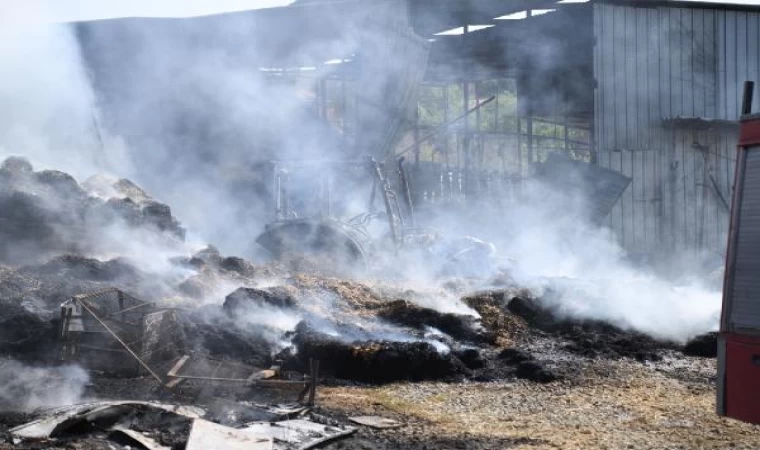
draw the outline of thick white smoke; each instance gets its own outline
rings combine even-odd
[[[562,195],[548,194],[543,187],[533,186],[524,202],[508,209],[490,231],[497,240],[502,257],[511,259],[508,272],[518,286],[531,288],[546,304],[563,316],[604,320],[661,338],[683,341],[694,335],[717,329],[721,304],[720,284],[706,279],[706,271],[695,264],[686,271],[702,276],[672,278],[649,267],[639,265],[629,260],[613,234],[608,229],[592,224],[583,217],[584,201]]]
[[[62,170],[83,179],[97,172],[119,166],[129,168],[129,161],[125,156],[123,144],[118,140],[102,134],[99,129],[99,117],[96,107],[94,94],[80,55],[79,47],[68,25],[4,24],[0,30],[0,71],[3,75],[0,87],[0,159],[13,155],[22,155],[33,161],[38,168]]]
[[[74,404],[80,401],[89,378],[86,372],[77,366],[49,367],[51,368],[29,366],[14,360],[0,359],[0,411],[17,411],[30,412],[36,409],[50,407]]]
[[[109,172],[134,179],[171,206],[186,225],[227,252],[244,252],[269,215],[252,197],[224,183],[258,159],[274,155],[314,157],[335,149],[323,147],[324,130],[300,114],[312,99],[302,98],[293,86],[273,84],[245,61],[264,44],[251,41],[244,23],[231,23],[219,37],[225,41],[244,42],[249,46],[238,54],[188,42],[207,42],[208,34],[192,29],[176,36],[162,35],[161,30],[136,30],[136,35],[151,41],[152,48],[133,61],[137,66],[130,67],[153,81],[126,95],[132,109],[126,112],[132,130],[147,129],[157,137],[165,133],[173,137],[153,146],[130,148],[107,132],[77,41],[68,25],[5,27],[0,32],[0,70],[3,74],[0,92],[0,158],[16,153],[28,157],[36,167],[65,170],[82,180],[97,172]],[[496,243],[502,257],[511,259],[510,274],[517,284],[535,288],[564,315],[610,320],[657,336],[681,340],[693,334],[715,328],[721,293],[696,282],[681,287],[628,261],[610,234],[575,217],[557,217],[555,203],[530,199],[523,204],[498,212],[486,210],[448,223],[464,234],[482,235]],[[206,127],[205,142],[188,142],[184,128],[171,128],[179,123],[191,130],[195,126]],[[353,44],[329,43],[336,56],[355,52]],[[185,93],[181,102],[166,103],[165,92],[174,89]],[[150,262],[152,246],[143,244],[132,251]],[[116,42],[98,41],[99,52],[107,53]],[[422,298],[420,304],[434,306],[445,303]],[[458,303],[441,310],[464,312]],[[189,114],[188,124],[176,118]],[[300,139],[284,134],[289,129]],[[269,134],[257,133],[269,128]]]

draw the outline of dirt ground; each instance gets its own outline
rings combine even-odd
[[[356,448],[379,449],[404,448],[427,449],[504,449],[760,449],[760,428],[715,415],[715,360],[680,357],[646,365],[630,361],[596,361],[580,371],[576,379],[544,384],[523,381],[486,383],[470,382],[459,384],[429,383],[403,383],[374,388],[360,387],[333,387],[320,389],[319,401],[325,413],[338,416],[376,414],[405,422],[405,427],[384,431],[363,429],[351,440],[331,445],[331,449]]]

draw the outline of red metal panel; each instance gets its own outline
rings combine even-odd
[[[760,151],[757,147],[760,143],[760,117],[754,116],[742,120],[737,155],[727,252],[723,296],[723,305],[721,321],[721,338],[719,342],[717,409],[719,414],[755,424],[760,424],[760,330],[747,331],[752,334],[736,334],[729,319],[733,305],[733,288],[738,230],[742,201],[744,193],[746,162],[748,151]]]
[[[760,118],[756,119],[745,120],[741,122],[739,142],[739,146],[748,146],[760,144]]]
[[[753,337],[731,334],[725,335],[726,342],[725,373],[725,390],[724,403],[726,415],[733,418],[751,423],[760,424],[760,337]]]

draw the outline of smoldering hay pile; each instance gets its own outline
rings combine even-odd
[[[212,246],[200,249],[184,243],[185,231],[169,206],[157,201],[129,180],[95,177],[80,184],[65,172],[37,170],[25,159],[9,158],[0,165],[0,275],[0,348],[4,354],[31,365],[55,364],[58,348],[57,324],[61,304],[72,296],[114,286],[138,298],[175,308],[181,319],[184,351],[265,368],[277,362],[284,370],[307,372],[310,358],[321,360],[322,377],[337,381],[380,383],[402,380],[485,380],[525,378],[544,383],[573,376],[576,359],[621,358],[651,361],[682,350],[682,343],[665,342],[600,321],[585,321],[557,316],[546,302],[511,282],[508,273],[474,283],[463,280],[444,280],[414,289],[380,280],[357,281],[326,277],[316,273],[291,273],[276,264],[256,265],[242,258],[223,255]],[[685,348],[708,357],[715,342],[705,335]],[[443,302],[457,307],[433,308]]]

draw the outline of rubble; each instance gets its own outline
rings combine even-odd
[[[116,445],[132,445],[150,450],[163,449],[206,450],[211,448],[246,449],[305,450],[333,440],[345,437],[355,432],[354,427],[326,425],[302,418],[298,419],[271,418],[273,420],[248,422],[242,417],[232,423],[224,424],[216,422],[206,409],[198,407],[151,402],[123,401],[95,402],[53,409],[41,414],[39,418],[10,429],[9,433],[22,448],[35,448],[35,442],[47,442],[48,449],[73,439],[99,438]]]
[[[20,448],[62,448],[70,442],[99,442],[94,448],[207,448],[210,435],[231,447],[233,441],[253,441],[278,449],[302,448],[357,431],[347,425],[350,416],[377,432],[415,429],[405,418],[378,419],[389,412],[321,417],[306,407],[314,400],[318,380],[334,386],[430,384],[452,387],[465,380],[474,385],[505,384],[550,386],[581,383],[617,362],[671,365],[675,354],[712,357],[716,348],[716,335],[698,336],[683,347],[606,323],[558,316],[541,299],[516,288],[475,291],[489,285],[472,280],[450,279],[428,292],[381,280],[361,281],[288,271],[280,264],[257,265],[241,257],[224,255],[212,245],[192,254],[186,247],[165,262],[165,272],[107,250],[111,237],[102,234],[110,225],[125,224],[127,231],[180,243],[185,233],[167,205],[162,205],[129,180],[100,177],[80,185],[64,172],[37,171],[25,160],[10,157],[0,165],[0,238],[0,300],[0,352],[36,364],[56,365],[63,359],[89,368],[92,379],[87,391],[103,399],[160,399],[162,403],[129,401],[92,403],[35,415],[40,422],[15,429],[11,438],[0,426],[0,440],[24,439]],[[378,448],[363,435],[325,448]],[[430,448],[431,441],[412,437],[404,442],[390,440],[389,448]],[[442,447],[449,445],[490,447],[474,436],[466,440],[440,437]],[[294,402],[298,395],[304,404],[270,408],[257,405],[274,404],[279,394]],[[443,312],[430,306],[446,301],[461,302]],[[0,418],[0,422],[17,424],[21,417]],[[203,402],[203,411],[186,406]],[[272,317],[286,317],[285,323],[275,323]],[[288,392],[271,394],[275,386]]]

